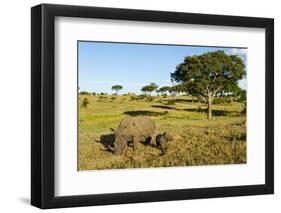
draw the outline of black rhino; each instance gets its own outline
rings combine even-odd
[[[117,129],[118,130],[112,130],[114,131],[115,137],[114,146],[107,146],[116,154],[120,154],[124,152],[124,151],[127,147],[129,142],[132,142],[133,144],[134,149],[136,149],[138,145],[139,142],[146,143],[150,141],[155,131],[156,125],[155,127],[155,123],[153,120],[146,116],[128,116],[121,121]]]

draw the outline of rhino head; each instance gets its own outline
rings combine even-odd
[[[126,136],[122,135],[121,135],[112,128],[111,127],[111,131],[113,131],[115,135],[115,140],[113,144],[113,146],[109,145],[108,146],[109,149],[115,154],[122,154],[122,153],[125,149],[127,145],[127,140]]]

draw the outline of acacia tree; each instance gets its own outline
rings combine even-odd
[[[207,102],[208,108],[208,119],[212,119],[212,102],[218,92],[226,90],[234,85],[238,85],[238,81],[242,79],[246,74],[244,61],[237,55],[227,55],[224,51],[218,50],[220,51],[209,52],[199,55],[189,56],[185,57],[184,62],[177,66],[175,72],[171,73],[171,79],[179,83],[185,83],[189,89],[191,86],[193,89],[192,93],[196,94],[200,96]]]
[[[114,87],[113,85],[111,89],[116,91],[117,95],[119,91],[123,89],[123,86],[121,85],[114,85]]]
[[[159,89],[157,89],[155,91],[157,94],[158,97],[161,92]]]
[[[175,102],[175,97],[177,92],[177,88],[174,84],[174,86],[172,86],[169,88],[169,92],[172,97],[172,102],[170,102],[174,104]]]
[[[167,93],[170,89],[170,87],[168,86],[162,86],[164,87],[160,87],[157,91],[161,93],[162,96]]]
[[[186,91],[191,97],[191,101],[193,104],[193,101],[194,97],[198,97],[199,96],[197,92],[196,88],[193,82],[189,82],[188,84],[184,84],[184,86],[186,90]],[[198,100],[200,99],[199,97]]]
[[[151,93],[157,89],[158,87],[155,83],[151,83],[148,85],[146,85],[141,88],[141,91],[145,93],[149,93],[151,97]]]
[[[181,93],[187,93],[187,89],[185,84],[183,83],[179,83],[181,84],[177,84],[173,86],[172,87],[173,92],[174,90],[175,95],[177,95]]]

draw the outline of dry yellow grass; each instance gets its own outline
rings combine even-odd
[[[192,103],[187,97],[177,97],[177,101],[175,105],[167,105],[167,99],[156,97],[151,103],[144,100],[131,100],[131,96],[114,96],[117,98],[112,98],[112,96],[104,96],[107,98],[99,98],[99,96],[80,96],[79,101],[80,105],[83,98],[87,97],[89,101],[87,108],[83,108],[79,110],[79,133],[78,154],[79,170],[111,169],[126,168],[141,168],[156,167],[179,166],[212,165],[225,164],[239,164],[246,163],[246,126],[244,125],[246,118],[241,112],[244,109],[241,103],[235,102],[224,104],[214,105],[214,116],[212,120],[207,120],[203,104],[200,108],[197,102]],[[140,145],[136,151],[129,147],[123,155],[115,155],[104,148],[102,144],[97,141],[102,134],[110,133],[109,128],[116,128],[122,118],[129,115],[149,115],[156,123],[156,134],[167,131],[173,133],[175,137],[174,141],[170,142],[166,153],[164,154],[155,146],[155,139],[153,139],[151,145]]]

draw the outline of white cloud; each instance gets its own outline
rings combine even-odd
[[[247,49],[245,48],[232,48],[231,50],[230,48],[229,54],[236,55],[246,55],[247,53]]]
[[[247,49],[245,48],[231,48],[227,53],[227,54],[231,55],[235,55],[239,56],[246,64],[247,54]]]

